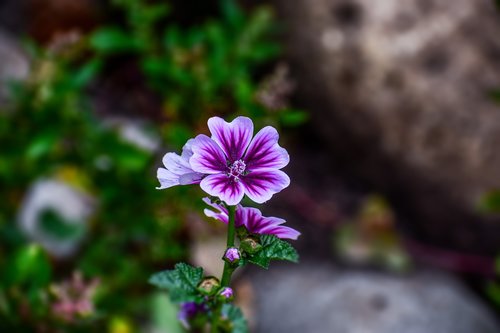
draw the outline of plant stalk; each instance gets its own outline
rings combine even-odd
[[[227,206],[228,210],[228,224],[227,245],[226,249],[234,246],[235,232],[235,214],[236,206]],[[229,286],[232,274],[235,268],[231,267],[231,264],[225,261],[223,273],[221,281],[221,285],[224,287]]]

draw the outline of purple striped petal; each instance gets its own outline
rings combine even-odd
[[[290,179],[283,171],[277,170],[262,170],[260,171],[253,171],[241,178],[241,183],[243,183],[245,194],[252,200],[257,203],[263,203],[269,200],[274,194],[279,192],[290,185]]]
[[[193,142],[194,144],[195,139],[189,139],[183,147],[181,157],[186,160],[189,161],[189,160],[193,154],[192,148]]]
[[[215,210],[209,209],[204,209],[204,214],[208,217],[214,218],[226,224],[228,223],[228,212],[226,208],[222,205],[216,204],[217,203],[212,203],[210,199],[208,198],[203,198],[202,200],[208,205],[214,209]]]
[[[164,165],[168,170],[177,175],[180,175],[193,172],[187,160],[184,159],[180,156],[175,153],[166,153],[163,158],[162,161]]]
[[[283,238],[295,240],[299,237],[301,233],[294,229],[286,226],[280,225],[286,221],[278,218],[270,217],[264,217],[266,226],[262,227],[260,232],[263,234],[271,234],[276,236],[280,238]],[[275,221],[267,221],[271,219],[282,220],[278,223]]]
[[[280,238],[297,239],[300,234],[297,230],[284,226],[282,226],[286,221],[282,219],[274,217],[264,217],[259,209],[243,207],[236,212],[236,220],[244,225],[250,233],[263,234],[271,234]]]
[[[166,153],[163,158],[163,163],[166,168],[159,168],[157,171],[157,177],[161,185],[156,189],[163,189],[171,187],[177,185],[183,185],[199,183],[202,179],[203,175],[192,170],[188,162],[188,160],[174,153]]]
[[[237,117],[230,123],[225,122],[222,118],[217,117],[213,117],[208,120],[208,126],[212,135],[212,139],[220,146],[225,153],[231,163],[240,159],[241,159],[252,138],[253,132],[253,124],[250,118],[244,117]]]
[[[223,152],[219,146],[211,139],[205,135],[198,135],[191,144],[191,147],[193,154],[189,160],[190,165],[193,170],[200,173],[209,174],[216,174],[227,170],[227,163]]]
[[[201,181],[200,186],[204,191],[210,195],[218,197],[228,205],[237,205],[242,199],[245,193],[243,184],[240,182],[236,182],[224,174],[212,174],[214,175],[209,175]]]
[[[176,185],[179,185],[179,176],[175,174],[164,168],[158,168],[157,173],[157,177],[160,183],[160,186],[156,187],[156,189],[164,189],[169,188]]]
[[[179,185],[199,184],[205,175],[195,172],[191,172],[179,176]]]
[[[245,161],[248,170],[273,169],[280,169],[286,166],[289,162],[289,156],[287,152],[284,148],[280,147],[278,143],[279,135],[276,129],[270,126],[267,126],[260,130],[255,136],[249,146],[244,158],[244,163]]]

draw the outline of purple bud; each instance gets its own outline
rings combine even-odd
[[[219,294],[227,299],[229,299],[233,297],[233,292],[232,288],[228,287],[224,287]]]
[[[234,263],[238,262],[241,256],[238,249],[234,247],[231,247],[227,249],[224,255],[224,260],[228,261],[230,263]]]
[[[182,303],[178,314],[178,319],[182,324],[184,328],[188,329],[190,328],[189,321],[199,314],[207,311],[207,308],[205,304],[198,304],[194,302],[185,302],[187,303]]]

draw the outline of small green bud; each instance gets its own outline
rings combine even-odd
[[[251,235],[244,238],[241,242],[240,247],[243,251],[248,253],[250,254],[254,254],[260,251],[262,247],[260,243],[260,239],[256,236]]]
[[[213,295],[217,292],[220,287],[220,282],[217,278],[212,276],[207,276],[209,277],[206,277],[198,284],[197,289],[199,291],[203,294],[208,296],[212,296]]]
[[[236,233],[239,239],[243,239],[248,236],[248,230],[243,226],[236,228]]]

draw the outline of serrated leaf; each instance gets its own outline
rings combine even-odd
[[[196,268],[184,263],[177,263],[174,270],[169,270],[157,273],[152,276],[149,281],[152,284],[160,288],[168,290],[170,298],[173,302],[177,302],[200,301],[202,297],[198,292],[196,287],[199,284],[203,277],[203,268]]]
[[[271,260],[285,260],[293,262],[298,262],[299,257],[298,254],[291,244],[273,235],[261,235],[262,250],[250,257],[248,261],[254,264],[262,267],[268,269]]]
[[[236,333],[247,333],[249,332],[247,323],[240,309],[232,304],[227,303],[222,306],[221,311],[221,315],[226,322],[224,326],[225,332]]]

